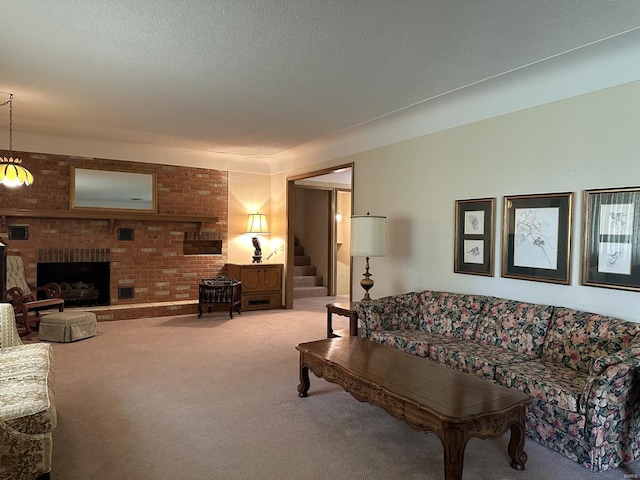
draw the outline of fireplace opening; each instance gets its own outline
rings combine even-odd
[[[37,281],[39,286],[51,282],[56,282],[61,288],[63,297],[65,301],[65,306],[106,306],[110,304],[109,286],[110,282],[110,262],[54,262],[50,263],[37,263]]]

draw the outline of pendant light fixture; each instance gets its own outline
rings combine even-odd
[[[12,110],[13,94],[9,94],[9,99],[0,105],[0,106],[9,105],[9,157],[0,157],[0,184],[10,187],[17,187],[23,185],[29,186],[33,183],[34,179],[33,175],[25,168],[21,165],[22,160],[16,157],[13,157],[12,146]]]

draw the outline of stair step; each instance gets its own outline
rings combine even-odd
[[[304,247],[300,246],[295,246],[294,249],[294,256],[304,256]]]
[[[298,298],[317,297],[328,296],[328,291],[327,287],[319,286],[312,286],[310,287],[304,287],[294,288],[293,293],[293,298]]]
[[[315,276],[317,272],[316,266],[312,265],[305,265],[301,266],[294,266],[294,277],[301,276]]]
[[[307,275],[305,276],[294,276],[294,288],[298,287],[315,286],[323,286],[323,276],[314,275]]]
[[[294,256],[294,266],[300,266],[309,265],[311,264],[311,260],[309,256],[305,255],[303,256]]]

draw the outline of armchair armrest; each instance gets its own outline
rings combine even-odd
[[[22,304],[25,303],[26,299],[24,294],[22,290],[18,287],[12,287],[5,292],[5,295],[8,302],[12,304],[14,308],[19,309]]]
[[[8,303],[0,303],[0,348],[22,345],[22,341],[21,341],[16,327],[14,310],[12,305]]]
[[[50,478],[41,476],[51,470],[52,456],[52,433],[50,432],[39,434],[31,434],[18,431],[4,421],[0,421],[0,444],[4,447],[2,450],[4,463],[2,472],[10,476],[9,478],[23,478],[27,475],[31,478]]]
[[[45,292],[46,298],[59,298],[62,296],[61,291],[61,287],[57,283],[51,282],[41,286],[35,286],[29,283],[29,286],[34,293],[40,291]]]

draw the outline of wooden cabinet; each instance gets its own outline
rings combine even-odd
[[[227,264],[227,277],[239,280],[242,284],[242,310],[255,310],[280,308],[282,304],[282,294],[283,264]]]

